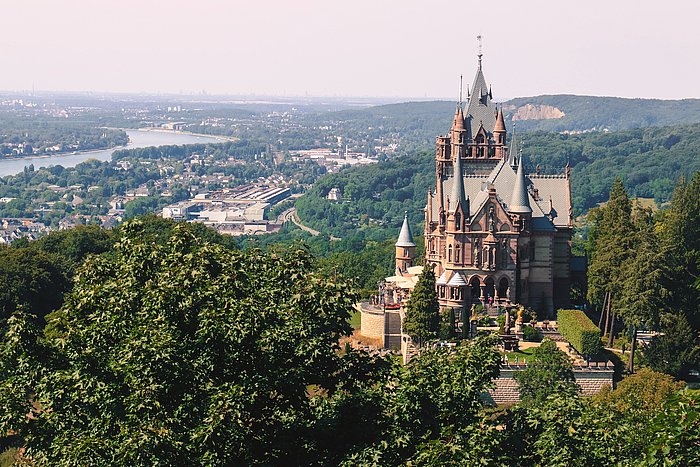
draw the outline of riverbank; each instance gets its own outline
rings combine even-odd
[[[149,129],[123,129],[129,137],[129,143],[125,146],[116,146],[112,148],[58,154],[35,156],[25,156],[17,158],[0,158],[0,176],[14,175],[22,172],[26,166],[33,165],[37,168],[60,165],[64,167],[72,167],[89,159],[95,159],[101,161],[110,161],[113,153],[118,150],[143,148],[153,146],[200,144],[222,143],[229,140],[225,137],[219,137],[183,132],[177,132],[173,130]]]

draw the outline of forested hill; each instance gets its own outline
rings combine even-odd
[[[516,115],[518,131],[578,132],[596,130],[618,131],[642,127],[700,123],[700,99],[670,100],[642,99],[564,95],[550,95],[512,99],[503,103],[508,122]],[[436,135],[448,132],[456,103],[448,101],[426,101],[383,105],[357,110],[351,110],[309,115],[308,119],[319,122],[338,121],[351,128],[355,123],[364,130],[371,129],[384,132],[395,131],[400,134],[405,143],[432,143]]]
[[[526,170],[533,173],[537,164],[544,173],[562,173],[568,159],[572,168],[572,197],[576,213],[580,214],[608,198],[608,191],[616,175],[621,175],[628,191],[632,197],[654,197],[659,203],[669,200],[676,182],[680,176],[688,177],[700,169],[700,124],[640,129],[607,133],[598,132],[573,135],[540,132],[526,135],[525,142]],[[343,237],[362,229],[366,234],[391,236],[397,232],[404,211],[408,211],[413,225],[420,225],[428,187],[434,185],[434,151],[424,151],[370,166],[355,167],[321,178],[309,192],[296,203],[303,222],[323,232]],[[341,188],[346,200],[340,203],[331,202],[324,198],[332,187]]]
[[[654,126],[665,126],[700,122],[700,99],[667,100],[565,95],[546,95],[542,96],[517,98],[503,103],[508,121],[517,114],[517,127],[526,131],[538,130],[559,132],[564,131],[608,130],[615,131]],[[558,118],[535,118],[538,117],[552,117],[561,115],[555,109],[564,114]],[[521,119],[533,116],[533,119]]]

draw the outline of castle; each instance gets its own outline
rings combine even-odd
[[[493,103],[492,93],[485,80],[479,55],[478,67],[466,108],[458,104],[449,133],[436,139],[436,186],[428,192],[424,223],[425,249],[425,263],[434,267],[440,306],[454,308],[461,312],[474,304],[495,305],[522,304],[552,316],[555,309],[569,305],[571,242],[573,227],[569,167],[560,175],[525,174],[524,156],[516,154],[514,134],[508,147],[503,111]],[[409,271],[415,257],[415,247],[406,218],[396,248],[396,266],[398,276]]]

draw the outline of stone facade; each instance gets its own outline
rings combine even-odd
[[[436,188],[429,191],[425,213],[425,260],[435,268],[439,299],[442,306],[463,310],[476,303],[504,305],[518,303],[553,314],[554,310],[568,305],[570,280],[570,246],[573,226],[570,193],[570,172],[568,168],[560,175],[524,174],[524,156],[516,154],[514,134],[511,140],[511,148],[507,144],[507,133],[502,110],[496,108],[482,72],[480,57],[479,66],[465,112],[460,103],[457,107],[449,134],[436,139]]]

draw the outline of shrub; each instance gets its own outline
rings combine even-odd
[[[540,342],[543,337],[539,330],[532,326],[525,326],[523,330],[523,340],[530,342]]]
[[[590,356],[598,354],[602,349],[600,339],[601,333],[598,327],[580,310],[559,310],[557,316],[558,325],[559,331],[562,335],[581,355]]]
[[[497,318],[497,323],[499,327],[499,333],[502,334],[504,333],[505,329],[505,315],[499,315]]]

